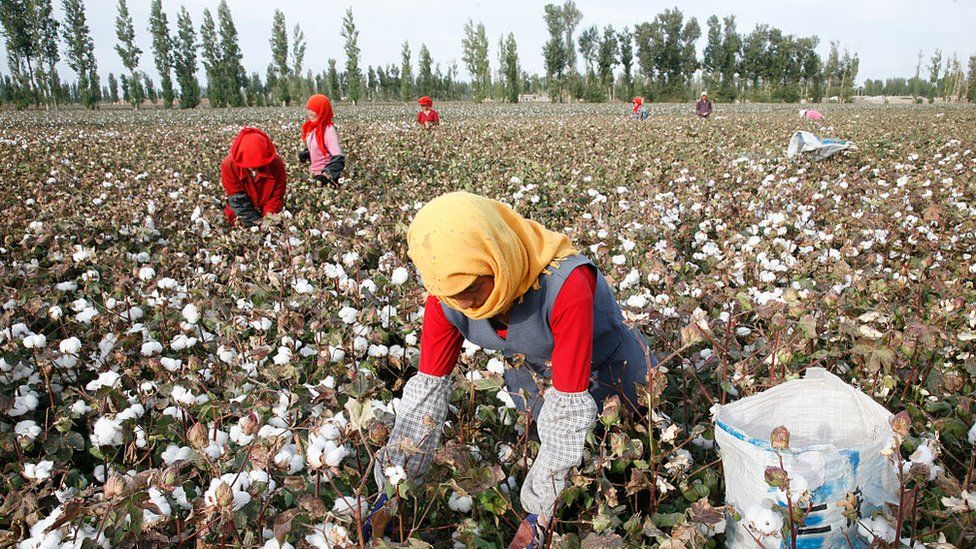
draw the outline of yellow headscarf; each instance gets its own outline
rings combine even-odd
[[[465,192],[453,192],[441,196],[426,204],[416,215],[407,232],[408,254],[416,266],[428,291],[472,319],[490,318],[508,309],[515,300],[537,284],[539,275],[551,264],[576,252],[566,235],[548,230],[538,223],[521,217],[511,208],[497,201]],[[456,302],[448,298],[465,290],[479,276],[494,276],[494,288],[485,303],[477,309],[460,309]]]

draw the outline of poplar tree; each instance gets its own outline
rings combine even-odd
[[[505,81],[505,96],[507,101],[511,103],[518,103],[521,87],[521,80],[519,62],[517,50],[517,44],[513,33],[510,31],[503,44],[503,52],[502,57],[503,67],[502,71]]]
[[[180,12],[177,19],[177,34],[173,41],[174,45],[174,69],[180,88],[180,106],[185,109],[194,108],[200,104],[200,87],[196,75],[197,68],[196,35],[190,15],[185,6],[181,6]]]
[[[405,102],[412,100],[413,92],[413,78],[411,64],[411,54],[408,42],[406,41],[402,44],[401,56],[400,79],[401,77],[400,94],[401,100]]]
[[[355,104],[361,99],[361,84],[362,76],[359,66],[360,49],[358,45],[358,40],[359,32],[356,28],[353,18],[352,8],[348,8],[342,24],[342,35],[345,40],[345,45],[344,47],[347,58],[346,65],[346,76],[348,84],[348,98]]]
[[[302,70],[307,47],[305,36],[299,24],[296,24],[293,29],[291,50],[293,67],[292,70],[293,75],[292,96],[297,98],[301,97],[307,93],[303,88]]]
[[[546,71],[547,90],[551,100],[563,102],[563,90],[564,78],[568,65],[568,51],[565,41],[564,34],[566,25],[562,13],[562,8],[553,4],[547,4],[544,8],[544,17],[550,37],[543,47],[543,53]]]
[[[78,75],[78,94],[79,100],[86,108],[96,109],[101,98],[99,79],[97,72],[97,63],[94,56],[94,45],[86,19],[85,8],[82,0],[63,0],[64,23],[63,29],[66,46],[66,57],[69,67]]]
[[[116,34],[118,42],[115,46],[115,50],[119,56],[123,65],[129,72],[128,78],[130,91],[129,98],[134,108],[138,109],[143,101],[144,96],[137,71],[139,59],[142,51],[135,43],[135,34],[133,22],[127,6],[126,0],[119,0],[117,5]]]
[[[274,89],[275,99],[279,104],[290,105],[291,99],[289,85],[288,42],[287,29],[284,15],[280,9],[276,9],[274,15],[271,34],[270,44],[272,52],[272,65],[275,76],[275,84]]]
[[[200,27],[201,56],[207,79],[207,96],[210,106],[218,108],[225,107],[227,98],[223,62],[223,57],[217,35],[216,24],[209,9],[205,8],[203,12],[203,17]]]
[[[245,105],[245,89],[250,85],[247,74],[242,63],[242,55],[238,39],[238,33],[229,8],[225,0],[221,0],[218,6],[217,11],[221,48],[221,64],[225,81],[225,91],[229,105],[233,107],[240,107]]]
[[[491,79],[488,52],[489,44],[484,25],[479,22],[476,26],[470,18],[464,28],[464,38],[462,39],[463,53],[462,57],[471,76],[472,92],[472,97],[475,102],[481,102],[489,95],[491,87]]]
[[[422,44],[419,54],[418,63],[417,94],[421,96],[429,96],[435,93],[434,89],[435,85],[435,80],[432,67],[433,63],[431,55],[425,44]]]
[[[173,40],[170,36],[167,15],[163,10],[161,0],[152,0],[150,13],[149,30],[152,36],[152,43],[155,66],[161,77],[161,94],[164,108],[172,108],[175,97],[171,73],[173,66]]]

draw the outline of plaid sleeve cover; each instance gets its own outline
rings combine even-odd
[[[449,376],[437,377],[418,372],[405,385],[397,413],[394,427],[386,446],[378,453],[374,469],[374,477],[380,489],[384,489],[386,482],[383,469],[390,466],[402,466],[410,479],[417,480],[425,474],[429,468],[443,431],[448,411],[451,385]]]
[[[545,392],[544,401],[537,423],[541,446],[537,456],[527,475],[521,490],[521,502],[526,512],[548,517],[552,515],[556,499],[564,488],[567,474],[571,468],[579,465],[582,459],[586,435],[595,422],[597,411],[596,402],[588,392],[566,393],[550,388]]]

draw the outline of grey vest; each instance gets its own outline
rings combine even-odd
[[[540,367],[551,359],[554,343],[553,333],[548,323],[556,298],[567,276],[578,266],[586,265],[596,272],[596,282],[594,298],[593,352],[592,361],[594,373],[610,359],[621,344],[627,342],[636,344],[636,339],[624,321],[618,305],[609,286],[595,265],[583,256],[575,255],[562,260],[557,267],[549,267],[550,274],[539,275],[539,289],[530,289],[513,307],[510,314],[507,338],[501,338],[495,331],[488,320],[473,320],[442,302],[441,306],[449,322],[457,328],[466,339],[486,349],[502,351],[506,356],[521,354],[542,373]]]

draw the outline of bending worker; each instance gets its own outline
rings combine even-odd
[[[454,192],[436,198],[419,211],[407,231],[408,253],[428,290],[421,337],[419,371],[406,382],[393,431],[385,448],[378,453],[374,476],[381,489],[385,486],[384,467],[401,465],[411,478],[420,479],[428,470],[447,418],[451,389],[450,378],[465,339],[484,348],[526,356],[525,365],[504,371],[505,385],[519,409],[532,411],[541,443],[540,451],[523,482],[520,501],[527,514],[511,547],[536,547],[542,529],[546,529],[570,469],[581,463],[586,435],[595,422],[599,405],[610,395],[618,395],[625,406],[636,410],[638,403],[636,384],[646,384],[649,353],[644,339],[626,325],[612,291],[595,265],[577,252],[567,237],[524,218],[500,202],[464,192]],[[405,450],[400,441],[409,437],[417,451]],[[385,493],[373,506],[374,513],[386,503]],[[543,392],[536,384],[534,376],[547,380]]]

